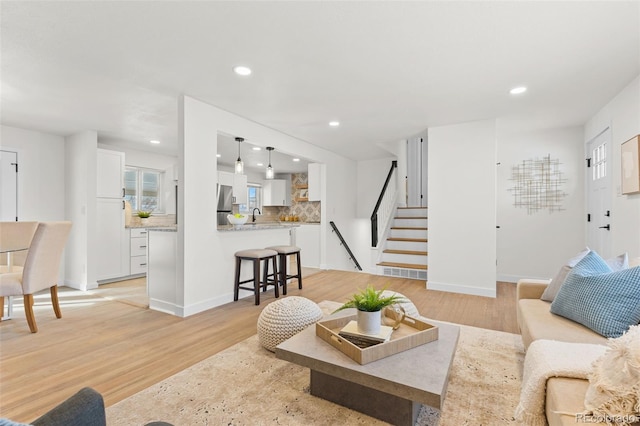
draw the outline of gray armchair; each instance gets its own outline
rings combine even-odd
[[[33,422],[32,426],[106,426],[106,419],[104,403],[101,394],[91,388],[85,387],[69,398]]]
[[[30,424],[33,426],[106,426],[106,416],[103,398],[100,393],[88,387],[85,387],[57,406]],[[152,422],[144,426],[172,426],[171,424],[163,422]]]

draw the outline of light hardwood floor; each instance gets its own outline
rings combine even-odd
[[[272,291],[261,295],[261,306],[254,306],[252,296],[184,319],[110,299],[62,287],[59,292],[63,318],[55,319],[48,294],[37,295],[34,310],[40,332],[31,335],[25,319],[20,297],[15,302],[14,319],[0,323],[0,416],[23,422],[31,421],[85,386],[90,386],[103,394],[107,407],[255,334],[257,318],[266,304],[274,300]],[[516,333],[515,284],[497,283],[497,299],[449,293],[424,289],[424,282],[413,280],[339,271],[324,271],[304,278],[302,290],[291,284],[288,295],[303,296],[315,301],[329,300],[342,301],[359,289],[371,284],[375,287],[392,289],[404,294],[414,302],[422,315],[435,319],[503,331]]]

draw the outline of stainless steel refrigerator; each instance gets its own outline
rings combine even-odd
[[[228,224],[227,217],[228,214],[231,214],[232,210],[232,203],[233,199],[232,194],[232,186],[222,185],[218,185],[217,194],[217,225],[224,225]]]

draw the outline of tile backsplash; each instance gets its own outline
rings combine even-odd
[[[307,173],[295,173],[291,175],[292,179],[291,190],[291,207],[286,207],[270,206],[264,207],[263,215],[278,221],[280,216],[287,216],[291,215],[298,216],[300,222],[315,223],[320,222],[321,202],[317,201],[306,201],[305,196],[307,193],[308,177]]]

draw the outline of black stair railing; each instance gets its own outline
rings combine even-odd
[[[392,164],[382,189],[376,204],[373,212],[371,216],[371,246],[376,247],[378,243],[378,211],[379,209],[387,189],[389,183],[392,177],[395,168],[397,168],[397,162],[395,159]]]
[[[342,236],[340,232],[337,227],[333,221],[329,222],[332,228],[333,232],[335,232],[339,239],[341,244],[346,250],[349,256],[350,257],[348,258],[354,262],[355,266],[358,270],[362,271],[362,269],[359,263],[350,249],[348,245]]]

